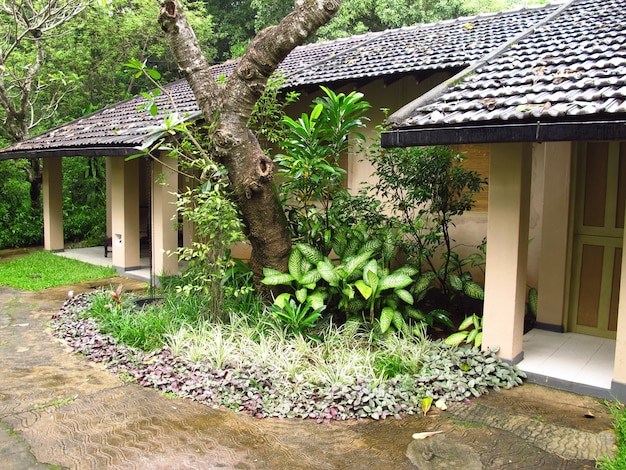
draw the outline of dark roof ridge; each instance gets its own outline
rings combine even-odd
[[[511,45],[532,34],[538,29],[553,19],[561,15],[562,12],[579,0],[568,0],[552,13],[542,19],[492,51],[470,65],[458,73],[401,108],[390,116],[388,122],[391,124],[398,124],[403,121],[416,109],[440,97],[448,91],[452,86],[461,81],[489,61],[505,52]]]

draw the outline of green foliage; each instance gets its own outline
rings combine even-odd
[[[63,158],[63,224],[65,241],[74,243],[78,242],[90,246],[100,245],[106,233],[106,186],[105,161],[103,157],[84,157],[80,158]]]
[[[448,310],[440,308],[435,308],[426,312],[425,312],[418,308],[408,309],[408,316],[419,322],[418,325],[425,325],[428,327],[433,327],[437,324],[444,325],[449,328],[454,328],[454,325],[450,318],[450,313]]]
[[[72,259],[67,258],[43,251],[37,251],[26,256],[0,263],[0,284],[22,290],[39,290],[51,287],[69,285],[89,280],[104,279],[118,275],[114,268],[95,266]]]
[[[445,343],[452,346],[457,346],[462,343],[473,344],[474,347],[479,348],[482,344],[482,318],[475,314],[472,315],[465,318],[458,328],[458,331],[450,335],[445,339]]]
[[[321,27],[318,33],[318,38],[331,39],[372,31],[381,31],[389,28],[393,28],[460,17],[472,13],[471,9],[467,7],[465,0],[437,0],[431,1],[417,0],[344,0],[341,8],[335,17],[326,25]]]
[[[315,37],[318,40],[334,39],[372,31],[376,31],[460,17],[483,12],[504,10],[526,5],[546,3],[546,0],[436,0],[432,1],[420,0],[344,0],[341,8],[332,20],[320,28]],[[293,9],[293,0],[248,0],[233,2],[223,0],[210,2],[208,10],[213,17],[220,19],[219,24],[215,25],[215,33],[218,38],[216,45],[218,52],[217,59],[221,60],[242,55],[244,48],[256,33],[269,26],[275,25]]]
[[[281,96],[281,88],[285,81],[283,77],[278,74],[274,74],[269,78],[263,93],[256,103],[248,123],[248,127],[259,140],[265,152],[269,154],[273,151],[272,147],[286,139],[286,128],[281,123],[285,116],[285,107],[295,102],[299,99],[300,94],[294,91],[290,91]]]
[[[535,287],[529,289],[528,296],[528,309],[529,311],[533,316],[535,319],[537,316],[538,296],[538,292],[537,288],[533,288]]]
[[[30,197],[30,186],[24,175],[29,163],[24,160],[6,160],[0,162],[0,249],[12,247],[32,246],[42,244],[43,222],[42,212],[32,208]]]
[[[461,164],[463,158],[448,147],[415,147],[404,149],[392,149],[382,152],[376,149],[371,154],[370,160],[374,166],[378,181],[374,189],[377,194],[387,198],[386,206],[392,214],[391,222],[402,236],[402,247],[410,263],[435,273],[439,287],[448,296],[455,290],[465,292],[477,297],[481,295],[477,286],[462,270],[468,263],[478,267],[478,262],[474,257],[463,260],[453,251],[450,229],[454,224],[454,218],[473,208],[473,197],[487,182],[477,172],[466,170]],[[435,255],[442,252],[442,265],[436,266]]]
[[[178,66],[172,58],[167,37],[162,34],[158,21],[158,2],[150,0],[108,0],[104,2],[90,2],[87,7],[73,22],[71,31],[50,39],[50,50],[46,62],[46,70],[72,72],[83,78],[73,94],[68,95],[58,110],[53,124],[60,124],[70,119],[77,118],[92,111],[127,98],[151,88],[151,83],[143,76],[128,76],[125,65],[134,58],[160,73],[165,83],[179,78]],[[193,2],[186,5],[186,14],[193,27],[201,47],[209,59],[215,56],[213,21],[205,9],[204,2]]]
[[[106,208],[106,199],[104,158],[100,157],[63,158],[63,212],[65,241],[90,245],[100,244],[105,234]],[[43,218],[41,209],[33,209],[30,198],[30,186],[24,176],[29,168],[28,162],[24,160],[9,160],[0,162],[0,248],[32,246],[41,245],[43,236]]]
[[[597,467],[604,470],[620,470],[626,468],[626,409],[623,404],[618,401],[614,402],[605,402],[613,418],[613,426],[616,437],[617,448],[613,457],[606,456],[595,463]]]
[[[193,190],[189,189],[178,198],[177,206],[180,217],[193,224],[195,237],[192,247],[179,247],[178,252],[179,259],[188,261],[189,265],[182,275],[185,282],[178,290],[192,296],[200,291],[209,298],[208,318],[217,321],[227,320],[223,307],[224,281],[235,265],[230,255],[230,246],[244,240],[241,222],[234,204],[226,195],[224,188],[227,183],[223,173],[217,172],[213,181]]]
[[[286,116],[282,119],[286,130],[286,139],[280,144],[284,153],[276,156],[275,161],[278,165],[282,178],[280,192],[287,214],[293,238],[314,246],[328,253],[333,225],[330,209],[337,194],[341,192],[345,171],[339,164],[340,157],[346,154],[350,145],[365,140],[359,129],[364,126],[365,118],[364,114],[370,107],[369,103],[363,100],[363,94],[356,92],[336,94],[328,88],[322,87],[325,96],[315,99],[310,114],[303,114],[298,120]]]
[[[176,309],[172,303],[172,299],[148,303],[140,308],[137,303],[138,298],[133,294],[122,294],[121,290],[107,292],[101,291],[94,298],[90,308],[84,315],[96,319],[102,332],[111,336],[121,343],[147,351],[152,351],[163,346],[169,333],[176,331],[185,320],[189,310],[184,308],[185,296],[176,296]]]
[[[391,273],[386,269],[380,266],[376,260],[371,260],[364,266],[362,279],[356,281],[355,286],[360,294],[366,301],[370,317],[370,323],[373,323],[376,310],[380,311],[380,317],[381,333],[386,333],[392,323],[398,330],[402,330],[404,326],[404,320],[401,312],[398,308],[398,299],[410,305],[414,302],[413,296],[405,288],[413,282],[413,277],[418,271],[408,266],[403,267]],[[395,296],[389,296],[390,289]]]
[[[289,272],[285,273],[269,268],[264,268],[264,278],[261,282],[266,285],[273,286],[288,286],[292,288],[297,300],[301,303],[310,302],[312,307],[316,309],[322,307],[328,299],[330,293],[318,287],[317,283],[323,278],[321,274],[316,267],[317,263],[323,261],[325,258],[323,254],[314,248],[304,244],[298,244],[292,251],[290,255],[288,264]]]
[[[284,273],[268,268],[264,270],[263,284],[275,286],[287,286],[293,289],[294,300],[291,293],[281,294],[276,300],[282,308],[287,301],[317,309],[325,306],[329,312],[340,312],[349,320],[363,319],[368,318],[370,327],[375,327],[375,318],[379,319],[380,333],[384,334],[391,330],[410,333],[408,316],[405,320],[405,307],[413,303],[413,296],[406,288],[413,283],[417,270],[406,265],[392,272],[385,264],[385,253],[390,247],[383,241],[372,236],[362,227],[357,226],[346,230],[343,236],[338,236],[332,244],[335,253],[340,259],[333,260],[313,246],[301,243],[297,244],[289,258],[289,273]]]
[[[184,329],[191,331],[202,331],[203,326],[209,324],[205,319],[209,317],[209,312],[213,305],[213,299],[201,290],[190,295],[182,288],[186,285],[185,277],[161,277],[161,287],[155,292],[156,296],[144,303],[142,298],[133,293],[125,293],[121,284],[114,289],[97,293],[89,310],[83,315],[95,318],[105,333],[114,337],[118,342],[130,345],[148,351],[159,349],[169,343],[172,337]],[[224,312],[226,316],[237,317],[245,315],[246,321],[257,325],[254,336],[258,335],[262,328],[266,310],[261,300],[254,292],[251,271],[240,263],[233,263],[222,280]],[[215,325],[223,325],[227,322],[211,323]],[[232,326],[242,328],[242,322]]]
[[[309,298],[303,303],[298,302],[288,293],[284,293],[276,297],[275,301],[269,310],[271,314],[277,322],[279,326],[285,329],[289,334],[311,336],[306,332],[315,326],[325,308],[325,305],[314,307],[315,302],[313,298]]]

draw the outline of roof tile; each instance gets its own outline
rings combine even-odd
[[[458,69],[473,64],[559,9],[558,4],[545,6],[477,16],[365,34],[337,40],[301,46],[293,50],[281,64],[279,70],[286,78],[286,87],[291,88],[314,85],[339,83],[359,79],[373,79],[393,75]],[[563,48],[571,38],[573,49],[588,37],[579,34],[580,26],[571,18],[564,22],[543,28],[537,33],[551,37],[558,32],[559,38],[541,42],[543,55],[538,57],[536,48],[527,43],[513,45],[502,59],[484,67],[479,76],[462,84],[449,95],[449,99],[434,107],[425,109],[411,121],[411,125],[420,122],[439,122],[454,114],[454,119],[475,119],[486,116],[497,116],[502,98],[500,89],[513,96],[526,94],[530,86],[563,78],[563,90],[571,81],[569,65],[563,62]],[[167,96],[161,95],[157,100],[161,114],[155,117],[137,109],[146,101],[141,97],[136,97],[101,110],[26,141],[0,151],[0,158],[44,149],[68,149],[66,154],[78,154],[82,149],[93,146],[130,147],[138,145],[147,134],[146,127],[157,125],[170,106]],[[610,36],[616,22],[606,20],[607,26],[594,22],[595,27],[606,30],[600,41],[595,35],[583,49],[592,72],[596,60],[626,60],[626,55],[616,42],[621,36]],[[178,113],[192,119],[200,115],[194,96],[185,80],[165,86],[176,103]],[[545,68],[552,63],[555,71],[535,73],[530,77],[517,73],[530,65]],[[214,76],[231,74],[237,62],[231,61],[213,67]],[[481,102],[486,97],[499,98],[496,105]],[[589,14],[595,18],[606,18],[596,8]],[[605,50],[612,50],[616,57],[607,57]],[[453,114],[455,103],[463,112]],[[587,58],[592,50],[598,58]],[[618,89],[623,82],[617,80],[614,86]],[[549,92],[547,87],[534,93]],[[583,25],[587,18],[580,20]]]
[[[521,120],[588,115],[623,113],[626,96],[626,0],[581,0],[570,3],[563,12],[533,33],[517,42],[431,102],[419,105],[404,122],[398,123],[397,127],[402,127],[501,120]],[[457,112],[462,110],[462,119]]]

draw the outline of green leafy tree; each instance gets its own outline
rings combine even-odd
[[[9,144],[28,138],[33,130],[47,121],[54,115],[59,104],[75,87],[79,77],[73,73],[57,70],[44,72],[44,67],[50,51],[49,46],[51,37],[63,33],[70,22],[85,9],[89,0],[4,0],[0,6],[0,138]],[[38,158],[20,162],[30,184],[31,207],[35,210],[39,210],[42,179],[42,167]]]
[[[0,120],[0,146],[5,146],[130,96],[152,85],[147,80],[127,73],[124,64],[134,58],[158,69],[166,82],[180,77],[176,63],[171,57],[167,38],[160,30],[157,22],[158,4],[152,0],[16,1],[0,2]],[[82,238],[99,241],[104,223],[104,172],[95,171],[101,163],[92,158],[64,160],[64,221],[66,240],[75,242]],[[12,189],[16,193],[2,199],[3,210],[8,214],[21,214],[10,224],[2,224],[4,246],[41,243],[41,235],[11,237],[10,230],[28,234],[41,230],[40,188],[42,180],[40,159],[0,162],[10,177],[3,181],[3,192]],[[199,3],[190,12],[190,20],[196,27],[202,48],[208,55],[212,55],[212,23]]]
[[[179,248],[178,253],[180,259],[190,262],[183,275],[184,282],[178,289],[187,294],[202,293],[207,300],[206,313],[210,320],[219,322],[228,320],[228,312],[223,309],[224,283],[228,270],[235,266],[234,260],[230,257],[230,246],[244,239],[242,228],[236,209],[228,198],[223,186],[227,184],[225,176],[217,165],[212,181],[201,187],[188,190],[178,197],[178,212],[184,220],[191,222],[194,227],[194,240],[192,246]]]
[[[342,8],[333,20],[319,30],[318,37],[325,39],[333,39],[339,37],[346,37],[351,35],[373,31],[381,31],[386,29],[454,18],[472,13],[471,9],[466,7],[463,0],[345,0]]]
[[[101,157],[86,157],[82,158],[63,158],[63,213],[65,242],[84,243],[88,245],[99,245],[106,233],[106,186],[105,159]]]
[[[343,6],[332,20],[320,28],[312,40],[333,39],[371,31],[380,31],[385,29],[436,21],[482,12],[500,10],[516,6],[520,3],[509,0],[489,1],[483,0],[344,0]],[[294,0],[206,0],[207,11],[214,17],[221,19],[215,30],[217,37],[217,60],[221,61],[242,55],[247,45],[258,32],[269,26],[277,24],[294,9]],[[536,3],[542,0],[528,0],[522,3]]]
[[[41,215],[31,209],[29,193],[30,185],[23,175],[23,162],[14,160],[0,161],[0,249],[7,248],[36,245],[42,243],[43,221]]]
[[[275,72],[281,62],[297,45],[302,43],[335,14],[341,4],[340,0],[301,0],[297,2],[294,10],[277,25],[263,30],[254,38],[237,64],[233,73],[220,83],[212,77],[209,60],[203,53],[195,33],[186,16],[182,2],[178,0],[162,0],[159,18],[161,27],[168,35],[173,53],[192,90],[212,134],[209,151],[213,158],[221,162],[227,171],[234,200],[241,214],[252,249],[250,263],[257,282],[261,279],[264,266],[286,272],[291,245],[291,239],[279,199],[276,193],[273,180],[274,163],[264,152],[258,140],[250,130],[248,122],[257,102],[266,88],[269,77]]]
[[[256,12],[252,5],[255,0],[207,0],[203,2],[207,12],[211,17],[219,19],[214,26],[216,55],[215,56],[216,62],[223,62],[229,59],[241,56],[245,50],[246,46],[259,30],[256,26],[255,18]]]
[[[143,63],[149,68],[158,71],[165,83],[181,78],[178,67],[171,54],[167,36],[160,29],[158,23],[159,4],[153,0],[108,0],[93,2],[74,19],[71,30],[59,37],[51,38],[50,45],[51,53],[46,65],[50,69],[71,72],[83,78],[72,95],[66,97],[59,107],[53,124],[57,125],[152,88],[153,84],[140,74],[129,74],[126,65],[133,60]],[[189,20],[196,32],[200,46],[205,54],[212,59],[215,55],[215,37],[213,33],[214,22],[202,2],[193,2],[189,10]]]

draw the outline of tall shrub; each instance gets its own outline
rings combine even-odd
[[[322,87],[325,96],[315,99],[310,113],[295,119],[285,116],[282,121],[286,129],[286,138],[281,145],[283,153],[274,158],[282,177],[280,192],[289,222],[292,236],[297,241],[310,244],[326,253],[330,250],[333,223],[330,210],[334,200],[342,191],[345,172],[339,165],[340,157],[348,152],[349,146],[355,144],[350,138],[360,141],[366,140],[358,130],[364,126],[365,112],[371,106],[363,98],[364,94],[356,92],[335,94],[332,90]]]
[[[189,265],[183,274],[183,283],[178,289],[190,295],[203,294],[207,300],[206,311],[199,312],[200,316],[216,322],[228,320],[228,313],[223,310],[224,282],[228,270],[236,265],[230,254],[230,249],[233,244],[244,240],[243,227],[235,206],[228,197],[224,187],[226,183],[223,173],[216,173],[214,180],[194,189],[189,189],[178,197],[178,212],[181,218],[191,223],[194,228],[194,240],[191,247],[181,247],[178,251],[179,259],[187,261]]]
[[[422,271],[430,271],[435,274],[440,288],[446,295],[451,292],[451,272],[462,269],[458,256],[454,251],[453,242],[450,231],[454,224],[454,218],[472,209],[474,202],[473,198],[487,182],[477,172],[468,170],[461,165],[463,157],[447,146],[424,147],[399,148],[373,152],[370,159],[375,169],[374,174],[378,180],[374,187],[376,194],[383,200],[392,224],[396,226],[401,236],[401,243],[410,263],[414,264]],[[441,256],[441,264],[436,260]]]

